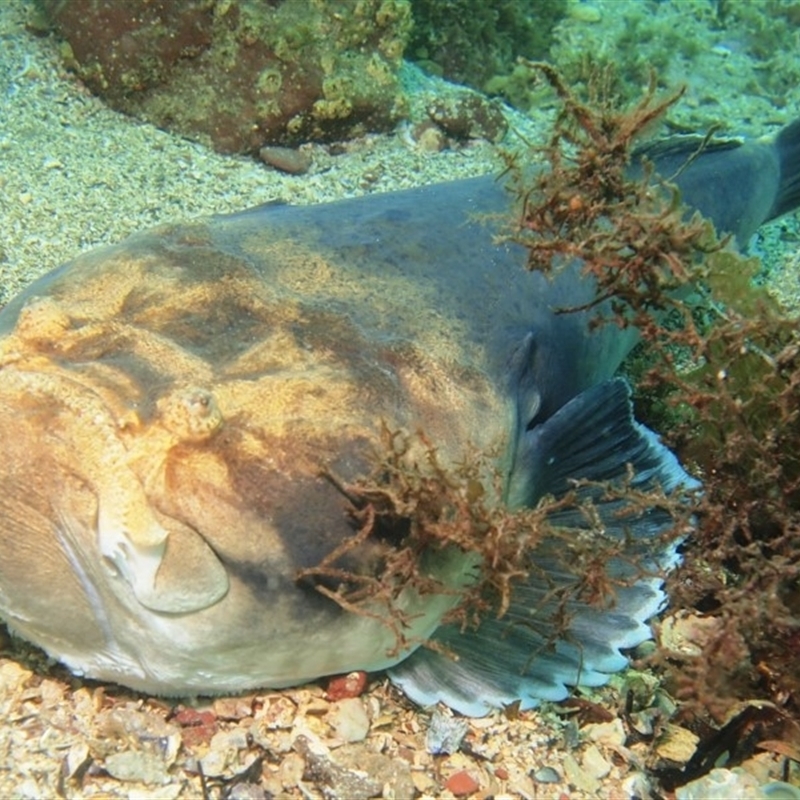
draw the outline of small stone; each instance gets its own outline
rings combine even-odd
[[[218,719],[237,721],[252,716],[252,705],[253,699],[251,695],[247,697],[241,697],[219,698],[214,700],[213,705],[213,709],[214,713]]]
[[[465,770],[461,770],[450,776],[444,787],[457,797],[463,797],[471,795],[479,789],[479,783]]]
[[[605,723],[593,723],[585,726],[581,729],[583,734],[592,742],[615,748],[624,746],[626,735],[621,719],[614,719],[613,721]]]
[[[656,726],[656,723],[662,716],[659,710],[655,708],[648,708],[641,711],[635,712],[629,716],[629,722],[635,731],[641,735],[645,736],[649,736],[653,734]]]
[[[256,715],[262,728],[274,730],[279,729],[292,729],[297,713],[297,707],[294,702],[286,696],[280,695],[269,697],[269,701],[260,712]]]
[[[446,142],[445,137],[441,129],[430,121],[419,125],[414,129],[413,138],[418,148],[426,152],[438,152],[444,149]]]
[[[622,783],[622,797],[638,797],[645,798],[653,796],[654,793],[648,779],[644,773],[637,771],[625,778]]]
[[[377,784],[382,786],[381,796],[386,800],[401,800],[414,797],[416,793],[409,762],[400,757],[387,755],[372,751],[373,740],[366,743],[346,744],[335,751],[338,764],[349,771],[363,771]]]
[[[429,728],[426,735],[426,745],[428,752],[434,755],[457,753],[468,730],[468,723],[464,720],[454,718],[443,713],[437,708],[432,715]]]
[[[498,104],[475,93],[465,93],[458,97],[437,100],[426,109],[429,116],[447,135],[459,140],[480,139],[497,142],[502,139],[508,128],[508,124]]]
[[[411,779],[416,791],[422,794],[433,794],[434,788],[434,781],[429,773],[421,771],[411,771]]]
[[[362,701],[356,697],[343,699],[333,704],[327,718],[335,733],[337,738],[345,742],[357,742],[365,739],[369,731],[370,723]]]
[[[365,771],[360,769],[348,769],[333,761],[327,748],[301,734],[295,740],[295,748],[305,761],[304,779],[320,783],[326,787],[325,796],[343,800],[367,800],[380,794],[383,788],[382,783],[376,780]]]
[[[670,615],[662,621],[659,631],[660,646],[671,655],[695,657],[700,657],[709,643],[720,633],[722,623],[721,619],[714,617],[704,617],[684,611],[680,611]]]
[[[104,767],[111,776],[121,781],[140,782],[147,784],[165,784],[171,782],[163,760],[154,753],[147,751],[129,751],[110,754],[105,760]]]
[[[561,777],[557,770],[549,766],[545,766],[536,771],[533,776],[534,780],[540,783],[558,783],[561,781]]]
[[[326,695],[329,700],[336,701],[346,698],[350,698],[359,697],[365,690],[367,683],[367,673],[363,671],[354,671],[347,674],[331,678],[327,686]]]
[[[10,696],[15,692],[21,690],[33,674],[30,670],[25,669],[15,662],[8,661],[0,667],[0,698]]]
[[[209,744],[209,751],[202,757],[201,762],[204,774],[208,776],[219,776],[224,774],[232,767],[238,765],[239,751],[246,750],[248,746],[247,736],[246,732],[240,728],[235,728],[231,730],[217,732],[212,738]]]
[[[134,702],[104,710],[96,717],[96,734],[112,747],[115,740],[127,747],[134,741],[139,749],[153,755],[165,768],[174,763],[182,742],[181,732],[174,724],[165,720],[160,714],[145,708],[140,708]]]
[[[563,765],[567,781],[581,791],[591,795],[597,794],[601,787],[601,783],[580,766],[571,754],[566,754],[563,761]]]
[[[184,742],[188,747],[192,747],[209,742],[217,731],[217,721],[214,713],[208,710],[200,711],[190,707],[180,708],[172,718],[173,722],[181,726],[181,734]]]
[[[581,764],[584,770],[594,778],[601,779],[608,775],[611,770],[612,764],[603,757],[598,748],[594,745],[589,745],[584,752],[581,760]]]
[[[292,148],[277,146],[264,146],[259,151],[259,157],[267,164],[283,172],[290,174],[297,175],[306,173],[310,167],[312,162],[309,154]]]
[[[71,746],[64,760],[63,769],[64,777],[68,779],[72,779],[85,770],[91,761],[88,745],[82,741],[76,743]]]
[[[675,794],[677,800],[705,800],[709,798],[736,798],[740,800],[762,800],[765,796],[761,790],[757,779],[741,770],[732,770],[720,768],[714,768],[706,775],[696,780],[690,782],[676,789]]]
[[[303,774],[305,770],[305,761],[301,755],[293,752],[288,754],[281,763],[279,769],[279,774],[281,782],[284,788],[288,789],[297,786],[303,778]]]
[[[55,708],[64,701],[65,685],[57,681],[45,679],[39,686],[42,708]]]
[[[266,800],[267,795],[264,789],[256,784],[252,783],[237,783],[230,788],[226,795],[227,800]]]
[[[663,728],[655,746],[655,750],[658,756],[666,760],[682,764],[688,762],[695,753],[699,739],[697,735],[685,728],[667,723]]]

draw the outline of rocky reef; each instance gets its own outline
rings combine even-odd
[[[63,60],[88,86],[114,108],[180,134],[206,142],[222,153],[255,152],[264,144],[294,144],[309,140],[336,140],[391,128],[404,112],[405,100],[396,74],[411,26],[411,11],[407,0],[271,0],[186,0],[182,2],[135,0],[108,3],[101,0],[38,0],[44,22],[62,38]]]

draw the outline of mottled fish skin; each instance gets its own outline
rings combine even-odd
[[[503,188],[488,177],[307,208],[269,207],[184,225],[162,227],[81,257],[39,280],[0,313],[0,613],[13,629],[82,674],[161,694],[209,693],[294,684],[326,674],[389,667],[407,654],[396,650],[395,634],[379,621],[350,613],[295,579],[298,569],[315,565],[355,530],[342,495],[320,473],[329,470],[348,483],[370,472],[383,427],[424,432],[448,468],[475,451],[496,455],[510,506],[524,503],[526,475],[516,475],[521,435],[551,417],[571,399],[612,375],[636,337],[609,325],[589,335],[586,314],[555,315],[552,309],[587,302],[594,292],[576,265],[552,281],[524,272],[524,250],[494,243],[499,223],[475,216],[509,211]],[[450,593],[421,597],[407,587],[400,602],[415,620],[406,635],[418,641],[430,635],[457,597]],[[428,559],[423,567],[455,590],[470,580],[471,559],[448,550]],[[369,572],[381,551],[380,540],[351,557],[351,569]]]
[[[451,221],[470,233],[441,236],[425,257],[426,241],[413,241],[426,217],[419,203],[466,208],[485,190],[494,203],[505,196],[489,179],[309,209],[272,208],[144,233],[117,246],[90,253],[36,284],[1,314],[7,332],[0,342],[0,435],[3,439],[0,557],[0,606],[11,627],[82,673],[157,693],[231,691],[257,685],[283,685],[358,667],[382,668],[399,660],[394,635],[384,624],[351,614],[294,579],[298,569],[314,566],[353,530],[344,499],[319,472],[328,468],[345,482],[369,474],[382,427],[425,430],[448,465],[464,457],[467,445],[508,457],[517,399],[506,374],[510,356],[523,335],[536,284],[520,268],[520,250],[493,247],[490,233],[472,224],[464,210]],[[419,598],[409,591],[404,605],[417,618],[408,636],[425,639],[455,598]],[[463,586],[469,561],[455,553],[431,566],[448,585]],[[370,569],[368,549],[355,568]],[[475,258],[470,238],[487,256]],[[470,308],[479,299],[485,314]]]

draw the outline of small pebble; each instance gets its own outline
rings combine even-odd
[[[763,800],[764,796],[761,790],[757,779],[742,770],[734,770],[715,768],[705,775],[676,789],[675,794],[677,800],[705,800],[709,798],[738,798],[742,800]]]
[[[169,782],[170,778],[163,760],[153,753],[146,751],[124,751],[111,754],[105,759],[104,767],[111,776],[121,781],[140,782],[147,784],[165,784]]]
[[[465,770],[461,770],[450,776],[444,787],[457,797],[463,797],[471,795],[479,789],[479,783]]]
[[[552,767],[548,766],[544,766],[536,771],[533,776],[534,780],[540,783],[557,783],[561,781],[561,777],[558,771]]]
[[[595,745],[589,745],[586,749],[581,760],[581,766],[592,778],[601,779],[607,776],[611,770],[612,765],[603,756]]]
[[[438,152],[444,149],[446,142],[444,134],[437,126],[432,123],[424,123],[416,127],[413,134],[417,147],[424,152]]]
[[[370,722],[362,701],[357,698],[345,698],[333,704],[327,718],[334,731],[337,738],[348,743],[363,741],[369,732]]]
[[[468,724],[465,720],[452,717],[443,713],[437,708],[432,715],[429,728],[426,735],[426,747],[429,753],[434,755],[443,754],[452,754],[458,751],[468,730]]]
[[[566,781],[581,791],[588,795],[594,795],[600,791],[601,787],[601,783],[580,766],[572,755],[567,753],[563,760],[563,765]]]
[[[327,686],[326,695],[327,699],[331,701],[335,701],[347,698],[359,697],[365,690],[367,683],[367,673],[363,671],[354,671],[347,674],[331,678]]]
[[[584,736],[593,742],[614,748],[623,746],[626,739],[626,734],[621,719],[615,719],[607,723],[593,723],[585,726],[582,730]]]
[[[311,165],[311,158],[309,154],[301,151],[286,147],[276,146],[264,146],[259,151],[259,157],[267,164],[283,172],[290,174],[297,175],[306,173]]]

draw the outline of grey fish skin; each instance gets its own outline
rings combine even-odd
[[[497,454],[497,468],[506,477],[504,501],[513,507],[532,503],[570,477],[617,476],[628,463],[674,489],[692,482],[649,432],[632,422],[627,391],[612,376],[636,337],[607,325],[589,334],[586,314],[555,315],[552,309],[587,302],[594,292],[577,265],[551,280],[524,271],[524,249],[495,243],[496,225],[482,216],[508,210],[508,196],[490,176],[312,207],[268,207],[138,234],[117,246],[88,253],[36,282],[0,313],[0,612],[12,628],[82,674],[161,694],[212,693],[294,684],[330,673],[388,668],[406,658],[384,623],[348,612],[294,579],[298,569],[315,565],[354,531],[341,496],[319,473],[328,468],[348,483],[368,474],[383,422],[389,429],[423,430],[449,468],[475,450]],[[575,635],[593,659],[575,673],[583,655],[565,645],[542,661],[551,677],[507,675],[502,664],[473,665],[469,657],[482,640],[469,637],[452,686],[441,686],[419,650],[394,676],[412,696],[426,702],[442,697],[459,709],[485,714],[485,704],[471,702],[465,687],[501,702],[511,694],[552,697],[587,676],[597,684],[625,662],[619,650],[647,637],[646,619],[664,600],[657,580],[641,580],[614,614],[577,609]],[[429,638],[455,600],[449,593],[420,596],[408,588],[400,602],[416,619],[410,637]],[[459,552],[430,555],[424,567],[456,591],[472,579],[472,561]],[[369,572],[381,557],[380,542],[352,555],[350,567]],[[645,545],[666,521],[643,518],[634,523]],[[520,603],[539,598],[540,586],[524,585]],[[728,198],[722,195],[711,211],[725,221]],[[755,217],[773,212],[759,193]],[[670,553],[646,556],[657,565],[670,563]]]
[[[718,233],[732,233],[743,248],[761,225],[795,209],[800,203],[800,119],[784,127],[773,136],[752,140],[732,138],[719,140],[713,139],[704,144],[702,137],[694,136],[675,137],[644,146],[635,152],[632,159],[636,172],[638,163],[644,156],[654,163],[658,174],[668,180],[673,178],[689,206],[714,221]],[[687,170],[682,168],[697,151],[702,153]]]

